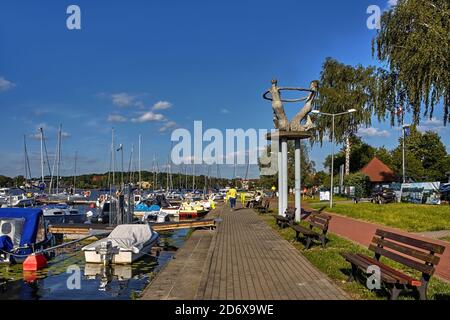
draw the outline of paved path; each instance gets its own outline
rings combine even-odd
[[[412,233],[414,234],[425,237],[434,239],[438,239],[446,237],[450,237],[450,230],[441,230],[439,231],[430,231],[426,232]]]
[[[312,266],[303,255],[262,220],[250,209],[242,209],[232,212],[226,206],[220,216],[223,220],[218,226],[216,235],[213,239],[207,261],[207,265],[203,273],[202,280],[196,298],[203,300],[244,300],[251,299],[262,300],[273,299],[277,300],[288,299],[348,299],[347,295],[322,273]]]

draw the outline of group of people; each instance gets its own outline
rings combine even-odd
[[[251,207],[254,207],[256,204],[261,202],[263,195],[259,190],[250,200],[246,202],[246,195],[245,191],[240,193],[240,199],[243,207],[244,205],[248,208]],[[237,199],[238,193],[237,189],[233,187],[232,187],[230,188],[229,188],[226,194],[225,201],[230,203],[230,208],[232,211],[235,210],[236,206]]]

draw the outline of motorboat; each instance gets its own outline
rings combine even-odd
[[[22,263],[26,258],[29,255],[47,248],[54,244],[54,236],[48,230],[44,217],[42,209],[38,208],[0,208],[0,262],[7,263]]]
[[[42,207],[45,220],[51,224],[80,223],[84,223],[86,220],[86,214],[80,212],[76,209],[66,204],[58,204],[54,205],[47,205]]]
[[[136,205],[134,209],[134,216],[144,222],[156,222],[158,223],[170,221],[170,217],[168,213],[161,211],[161,207],[156,204],[150,204],[150,205],[145,202],[141,202]]]
[[[119,225],[105,238],[94,242],[82,248],[85,255],[86,263],[101,263],[105,265],[112,264],[130,264],[139,259],[145,255],[150,253],[152,247],[158,244],[159,238],[159,234],[152,230],[151,226],[147,223],[143,224],[125,224]]]
[[[2,188],[0,195],[0,200],[2,207],[29,207],[35,205],[35,200],[34,196],[31,192],[26,194],[24,190],[17,188],[10,189],[8,188]]]

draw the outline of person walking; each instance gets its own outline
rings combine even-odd
[[[241,203],[243,207],[245,204],[246,199],[246,195],[245,191],[242,191],[240,195]]]
[[[230,203],[231,212],[232,211],[234,210],[236,206],[237,190],[233,187],[231,187],[228,191],[228,199]]]

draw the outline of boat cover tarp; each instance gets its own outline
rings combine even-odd
[[[18,219],[22,218],[24,220],[20,244],[21,248],[23,246],[35,244],[38,230],[40,217],[43,215],[42,209],[28,208],[0,208],[0,221],[2,218],[11,219]]]
[[[144,245],[147,242],[152,238],[153,232],[148,224],[124,224],[116,227],[110,234],[107,238],[99,240],[95,242],[84,247],[82,250],[86,251],[86,250],[90,251],[93,250],[100,245],[100,243],[107,241],[111,241],[113,247],[116,246],[123,250],[129,250],[136,251],[136,249],[140,250]]]
[[[143,203],[139,203],[139,204],[135,206],[135,211],[149,211],[147,212],[156,211],[160,211],[161,208],[157,205],[154,204],[149,206],[147,204]]]
[[[450,192],[450,183],[445,183],[447,184],[442,184],[439,190],[441,193],[445,193]]]
[[[10,252],[13,248],[13,243],[10,237],[5,235],[1,236],[0,237],[0,250],[3,251]]]

